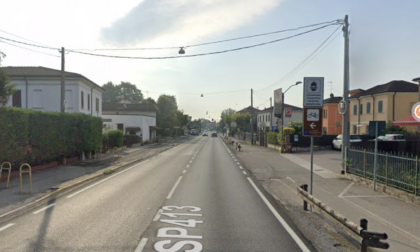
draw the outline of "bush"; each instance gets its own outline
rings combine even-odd
[[[92,151],[101,146],[102,136],[102,125],[101,118],[94,117],[82,114],[65,114],[54,112],[42,112],[17,108],[0,108],[0,163],[5,161],[12,162],[16,165],[26,162],[35,165],[44,163],[67,157],[78,155],[85,151]]]
[[[114,131],[109,131],[108,133],[109,147],[110,149],[114,147],[122,147],[123,145],[124,134],[123,131],[119,130],[112,130]]]
[[[278,134],[275,132],[268,132],[267,135],[267,139],[269,144],[272,144],[277,145],[278,143]]]

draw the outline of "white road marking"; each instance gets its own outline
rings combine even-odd
[[[139,244],[134,252],[142,252],[148,240],[147,238],[142,238]]]
[[[148,162],[148,160],[146,160],[140,163],[130,167],[118,173],[100,181],[93,184],[79,191],[68,196],[67,197],[67,198],[71,198],[93,187],[110,179],[121,174],[130,170],[137,166],[138,166],[146,162]]]
[[[240,165],[239,161],[238,163],[237,161],[237,165]]]
[[[294,183],[296,183],[294,180],[289,177],[287,177],[285,178],[293,182]]]
[[[188,169],[190,166],[191,165],[187,165],[186,168]]]
[[[250,178],[248,178],[249,181],[256,191],[273,214],[285,229],[294,240],[301,249],[304,252],[310,252],[310,251],[303,242],[290,227],[286,222],[275,209],[271,204],[265,197],[261,192]]]
[[[159,220],[160,217],[162,212],[164,211],[161,209],[159,209],[155,217],[154,217],[153,221],[155,221]]]
[[[185,175],[186,171],[186,170],[184,170],[183,172]]]
[[[234,161],[237,161],[235,158]]]
[[[51,204],[34,212],[33,213],[33,214],[37,214],[54,206],[56,204],[54,203],[52,204]]]
[[[338,196],[338,197],[342,197],[350,188],[354,183],[355,182],[350,183]]]
[[[166,199],[170,199],[172,196],[176,188],[180,182],[182,178],[182,177],[181,175],[177,181],[168,195]]]
[[[10,223],[0,228],[0,232],[6,230],[6,229],[15,225],[14,223]]]
[[[244,170],[243,173],[244,175],[248,175],[247,174]]]
[[[370,195],[352,195],[350,196],[341,196],[341,198],[380,198],[384,197],[389,198],[392,196],[387,196],[383,195],[382,197],[382,195],[378,196],[372,195],[368,196]]]
[[[241,169],[243,169],[243,167],[241,166],[238,167]]]
[[[338,174],[323,168],[324,167],[314,164],[313,163],[314,173],[324,178],[340,178],[343,176],[339,174]],[[310,170],[310,166],[311,166],[310,162],[307,161],[294,155],[280,154],[281,156],[298,165],[308,170]]]
[[[192,162],[193,161],[189,161],[190,165]]]

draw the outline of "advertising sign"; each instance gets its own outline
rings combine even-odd
[[[282,112],[282,90],[281,88],[274,91],[274,115],[279,118],[281,118]]]

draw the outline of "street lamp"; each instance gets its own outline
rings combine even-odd
[[[302,83],[303,82],[299,81],[294,84],[288,87],[288,89],[286,89],[286,91],[282,93],[282,105],[281,107],[282,109],[281,113],[282,117],[281,115],[282,121],[281,133],[282,139],[282,151],[284,148],[284,118],[284,95],[291,87],[296,86]]]

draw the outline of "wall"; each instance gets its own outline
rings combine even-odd
[[[124,130],[124,134],[125,132],[125,128],[128,127],[140,127],[142,132],[142,140],[145,141],[150,140],[150,130],[149,126],[156,126],[156,117],[143,116],[139,115],[117,115],[113,114],[115,115],[103,115],[102,118],[105,119],[111,120],[111,122],[104,121],[104,124],[112,130],[116,130],[117,128],[117,124],[123,124]]]
[[[342,134],[342,116],[338,111],[338,104],[336,103],[326,103],[328,104],[324,104],[323,109],[327,111],[327,116],[325,119],[325,112],[322,113],[324,113],[323,118],[323,127],[326,128],[326,134],[329,135],[335,135]],[[341,125],[337,125],[337,122],[341,123],[339,124]]]

